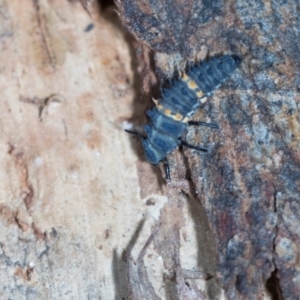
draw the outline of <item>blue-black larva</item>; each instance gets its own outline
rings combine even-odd
[[[226,55],[218,57],[216,56],[208,61],[193,65],[185,72],[183,72],[179,78],[173,80],[169,87],[161,87],[161,98],[154,101],[156,105],[153,109],[147,111],[146,113],[150,118],[150,122],[143,127],[147,136],[142,135],[134,131],[126,130],[128,132],[136,135],[141,139],[147,161],[152,164],[156,165],[163,161],[166,173],[166,178],[170,179],[169,167],[166,156],[180,145],[200,151],[207,152],[207,149],[191,145],[181,139],[181,137],[188,125],[202,125],[217,128],[219,126],[203,122],[190,121],[191,118],[203,102],[206,97],[211,95],[213,91],[221,85],[237,67],[241,61],[240,57],[233,55]]]

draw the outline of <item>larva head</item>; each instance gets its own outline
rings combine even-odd
[[[149,138],[146,138],[142,140],[142,144],[144,149],[144,153],[145,157],[149,163],[153,165],[157,165],[163,158],[160,152],[155,149],[151,144],[148,139]]]
[[[149,163],[154,164],[152,165],[157,165],[165,156],[152,146],[151,141],[150,142],[149,138],[135,131],[125,129],[125,131],[136,136],[141,140],[144,151],[145,157]],[[151,129],[147,124],[145,127],[145,130],[148,135],[150,133],[149,129]]]

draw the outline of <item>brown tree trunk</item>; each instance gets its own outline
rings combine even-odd
[[[192,296],[193,287],[190,283],[185,288],[190,291],[189,296],[183,292],[181,283],[183,263],[179,258],[180,236],[183,232],[184,222],[180,217],[182,193],[186,196],[191,207],[190,216],[195,225],[198,242],[198,265],[206,272],[212,272],[228,299],[261,299],[271,293],[274,298],[297,299],[300,294],[299,252],[300,224],[300,174],[299,99],[300,43],[299,34],[300,22],[298,1],[201,1],[191,0],[167,1],[137,1],[117,0],[123,24],[137,39],[148,46],[154,55],[156,75],[161,82],[173,76],[174,70],[182,70],[187,62],[194,62],[216,54],[234,54],[242,57],[242,64],[229,81],[217,91],[195,117],[195,119],[220,124],[221,131],[190,129],[186,138],[191,144],[207,144],[211,152],[206,156],[190,150],[172,153],[169,158],[172,168],[168,192],[174,207],[163,210],[160,219],[163,228],[154,240],[155,248],[163,258],[165,268],[173,271],[179,299],[200,299]],[[208,228],[212,230],[213,242],[204,244],[203,236],[210,235]],[[199,225],[203,218],[208,220],[207,233]],[[181,250],[180,255],[185,257],[190,254]],[[216,269],[212,266],[215,259]],[[203,205],[206,217],[201,209]],[[205,261],[210,266],[205,268]]]

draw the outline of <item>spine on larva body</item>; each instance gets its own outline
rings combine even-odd
[[[225,55],[220,57],[215,57],[208,61],[192,67],[178,79],[173,82],[170,88],[162,88],[161,93],[161,99],[157,100],[154,108],[146,112],[150,118],[151,122],[143,127],[148,137],[142,140],[145,156],[149,163],[156,165],[160,162],[181,143],[179,139],[187,128],[187,123],[200,106],[206,96],[210,96],[214,90],[220,86],[222,82],[226,80],[239,64],[241,60],[236,56]]]

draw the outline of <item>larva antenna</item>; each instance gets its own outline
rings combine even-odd
[[[146,139],[147,138],[143,135],[135,131],[133,131],[125,129],[125,133],[126,131],[128,133],[136,136],[142,140]]]
[[[163,163],[166,177],[166,180],[170,180],[171,179],[170,174],[170,169],[168,161],[166,157],[165,157],[162,162]]]

